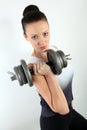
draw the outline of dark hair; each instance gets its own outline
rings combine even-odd
[[[23,17],[21,21],[23,30],[25,34],[25,28],[26,24],[33,23],[31,22],[36,22],[40,20],[43,20],[48,22],[48,21],[44,13],[40,11],[38,7],[35,5],[30,5],[26,7],[25,8],[23,12]]]

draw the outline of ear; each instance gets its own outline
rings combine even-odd
[[[29,39],[27,35],[28,34],[23,34],[24,38],[28,41],[29,41]]]

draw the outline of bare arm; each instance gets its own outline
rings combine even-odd
[[[49,89],[51,94],[52,100],[52,105],[56,112],[61,113],[59,114],[64,114],[69,112],[69,110],[67,102],[64,94],[60,86],[53,73],[51,71],[46,75],[45,76],[46,80],[48,84]]]
[[[45,100],[53,111],[61,114],[65,114],[69,112],[69,110],[67,102],[62,90],[59,85],[55,78],[55,77],[51,70],[49,66],[44,63],[39,63],[36,65],[34,65],[34,71],[36,75],[33,76],[34,83],[36,87],[41,95]],[[42,68],[43,66],[43,70]]]
[[[55,112],[55,110],[52,105],[52,99],[50,91],[48,85],[44,76],[42,75],[34,75],[33,78],[34,85],[37,89],[40,94],[44,99],[52,110],[53,111]]]

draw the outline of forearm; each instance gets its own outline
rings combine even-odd
[[[38,76],[34,75],[36,76],[31,76],[33,77],[33,81],[35,86],[40,94],[44,99],[49,106],[52,110],[52,111],[56,112],[52,105],[52,99],[50,91],[48,85],[44,76],[38,75],[40,76],[36,75]]]
[[[35,76],[34,81],[35,85],[37,88],[39,92],[48,104],[53,111],[61,114],[65,114],[69,112],[69,111],[66,99],[63,93],[63,92],[55,78],[55,77],[51,70],[49,66],[43,62],[39,62],[39,63],[33,65],[33,67],[35,75],[34,78]]]
[[[64,94],[61,88],[60,87],[60,86],[57,81],[53,73],[50,71],[46,76],[45,74],[45,78],[48,84],[49,89],[51,94],[51,100],[52,102],[51,103],[56,113],[57,112],[63,114],[70,112],[69,111],[68,105]]]

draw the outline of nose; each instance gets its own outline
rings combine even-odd
[[[42,35],[40,38],[39,36],[38,43],[39,45],[43,44],[44,40],[44,37]]]

